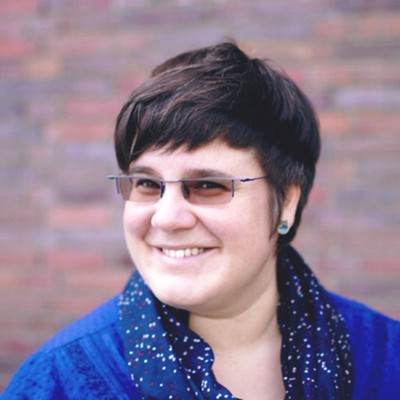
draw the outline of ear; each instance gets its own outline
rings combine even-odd
[[[293,225],[297,208],[301,193],[301,188],[297,185],[292,185],[285,191],[285,198],[283,204],[281,216],[281,221],[287,221],[289,228]]]

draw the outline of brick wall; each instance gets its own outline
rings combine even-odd
[[[250,0],[164,0],[0,0],[0,153],[1,159],[0,266],[0,389],[5,384],[19,363],[36,347],[62,326],[83,314],[122,288],[131,268],[123,240],[121,221],[122,205],[104,175],[117,171],[112,148],[112,129],[117,112],[131,90],[147,76],[149,70],[167,57],[182,51],[234,37],[246,49],[255,54],[273,59],[284,68],[310,96],[320,114],[323,139],[323,152],[316,184],[296,244],[324,283],[331,289],[360,300],[394,317],[400,318],[400,191],[399,182],[400,160],[400,3],[396,0]]]

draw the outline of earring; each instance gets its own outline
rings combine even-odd
[[[289,229],[288,221],[284,220],[282,220],[279,224],[277,230],[280,235],[286,235],[289,231],[290,227]]]

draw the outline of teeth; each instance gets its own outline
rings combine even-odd
[[[162,249],[162,252],[169,257],[174,258],[182,258],[197,255],[203,252],[205,250],[202,248],[187,248],[185,249],[176,249],[178,250],[170,249]]]

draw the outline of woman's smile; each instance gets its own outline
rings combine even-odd
[[[199,254],[203,253],[205,249],[203,248],[196,247],[192,248],[171,249],[164,248],[160,249],[165,256],[172,258],[178,258],[176,259],[191,257],[196,256]]]

